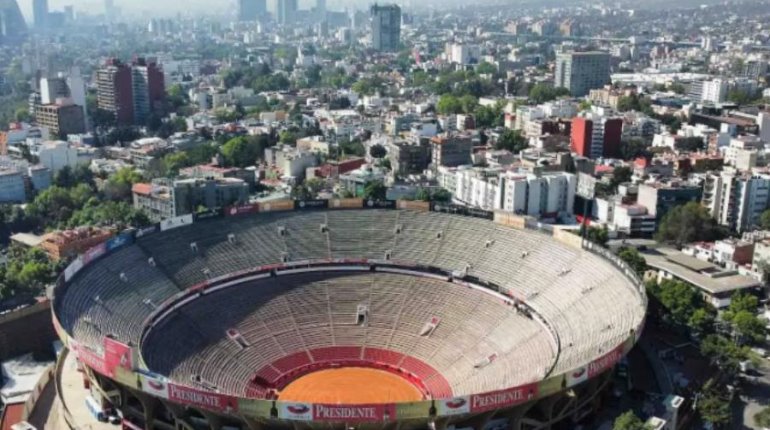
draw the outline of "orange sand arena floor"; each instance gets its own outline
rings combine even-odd
[[[350,368],[327,369],[305,375],[292,382],[280,392],[279,400],[315,403],[347,403],[352,404],[418,401],[423,399],[421,392],[408,381],[394,374],[374,369],[350,367]]]

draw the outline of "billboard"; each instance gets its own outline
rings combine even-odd
[[[337,209],[359,209],[363,207],[363,199],[359,198],[349,198],[347,199],[334,199],[329,202],[329,207]]]
[[[576,195],[589,200],[593,199],[595,195],[595,188],[597,183],[597,179],[592,176],[592,175],[580,172],[577,177],[577,186]]]
[[[230,414],[238,411],[238,400],[234,397],[213,392],[200,390],[179,385],[170,382],[168,385],[169,400],[194,407],[198,407],[222,413],[226,413]]]
[[[363,207],[365,209],[397,209],[397,201],[393,200],[365,200]]]
[[[592,378],[600,374],[614,366],[623,357],[624,347],[623,343],[606,354],[591,362],[587,367],[588,378]]]
[[[408,419],[429,417],[432,403],[429,401],[419,401],[421,402],[400,403],[396,405],[396,417],[401,420]]]
[[[137,229],[136,233],[135,234],[136,238],[138,238],[153,234],[159,231],[159,226],[158,224],[154,224],[154,225],[141,228]]]
[[[295,200],[294,210],[307,210],[324,209],[328,208],[329,200]]]
[[[352,405],[330,404],[314,404],[312,407],[314,421],[351,422],[360,422],[387,421],[395,418],[395,404],[360,404]]]
[[[134,368],[135,358],[134,356],[135,350],[131,347],[109,337],[104,337],[104,360],[108,369],[114,374],[114,369],[119,367],[125,369],[130,370]]]
[[[399,209],[408,210],[413,210],[417,211],[426,212],[430,211],[430,202],[421,201],[399,200],[397,203]]]
[[[259,204],[255,203],[253,204],[249,204],[237,206],[232,206],[225,208],[225,216],[233,216],[249,214],[253,214],[259,212]]]
[[[268,417],[270,416],[273,401],[240,398],[238,400],[238,409],[239,413],[246,416],[255,418]]]
[[[284,402],[276,402],[278,417],[281,419],[303,421],[313,421],[313,405],[306,403]]]
[[[538,384],[534,383],[508,389],[500,390],[482,394],[471,395],[470,409],[472,413],[481,412],[518,405],[526,402],[534,398],[537,394]]]
[[[105,243],[107,251],[112,251],[123,246],[133,244],[133,236],[129,233],[123,233],[116,236],[109,240]]]
[[[169,382],[164,378],[160,377],[156,377],[142,373],[138,373],[141,390],[153,396],[165,399],[169,399]]]
[[[449,399],[435,400],[436,411],[439,416],[445,416],[458,415],[470,413],[470,400],[468,396],[462,396]]]
[[[77,257],[64,271],[64,275],[65,281],[70,281],[79,270],[84,266],[83,262],[82,257]]]
[[[269,212],[290,211],[294,209],[294,200],[278,200],[276,201],[268,202],[259,204],[259,212]]]
[[[71,342],[71,346],[73,350],[82,364],[90,368],[94,371],[108,377],[113,377],[112,372],[107,367],[104,359],[93,351],[84,346]]]
[[[106,254],[107,250],[105,242],[88,249],[83,255],[82,260],[84,265],[88,265],[91,262]]]
[[[193,214],[188,214],[163,220],[160,224],[160,230],[165,231],[173,229],[191,225],[193,222]]]
[[[194,220],[197,221],[216,218],[221,216],[221,211],[219,210],[209,210],[200,212],[194,214]]]

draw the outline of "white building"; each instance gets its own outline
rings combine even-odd
[[[722,79],[715,79],[708,81],[704,81],[702,86],[701,101],[716,104],[723,103],[726,99],[728,88],[728,82]]]
[[[538,217],[562,214],[572,214],[577,182],[575,175],[563,172],[554,172],[534,173],[530,171],[508,171],[498,168],[473,168],[468,165],[456,168],[438,168],[438,181],[441,186],[449,190],[457,203],[486,210],[502,210],[508,212]]]
[[[739,172],[734,169],[728,169],[717,174],[707,176],[704,185],[704,191],[702,203],[708,208],[711,214],[720,224],[740,232],[749,230],[758,224],[760,216],[770,206],[770,175],[755,175]]]

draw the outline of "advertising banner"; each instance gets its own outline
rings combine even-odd
[[[270,212],[289,211],[294,209],[294,200],[276,200],[278,201],[273,201],[259,204],[259,212]]]
[[[113,373],[109,371],[103,358],[91,350],[84,346],[77,344],[72,344],[73,350],[75,351],[78,358],[82,364],[90,368],[94,371],[108,377],[113,377]]]
[[[458,415],[470,413],[470,400],[468,396],[463,396],[450,399],[435,400],[435,404],[438,416],[445,416]]]
[[[193,222],[193,214],[188,214],[163,220],[160,224],[160,228],[161,232],[173,229],[191,225]]]
[[[89,249],[83,254],[82,259],[84,265],[88,265],[93,261],[107,253],[106,243],[102,243]]]
[[[419,201],[399,200],[397,204],[399,209],[408,210],[413,210],[417,211],[426,212],[430,211],[430,203],[423,201]]]
[[[107,251],[112,251],[123,246],[130,245],[133,241],[133,236],[128,233],[124,233],[114,237],[106,242],[106,247]]]
[[[238,409],[239,413],[248,417],[254,418],[269,417],[271,412],[272,405],[272,401],[266,400],[262,400],[239,398],[238,401]]]
[[[431,401],[422,401],[420,402],[400,403],[396,405],[396,417],[401,420],[427,417],[430,415]]]
[[[514,406],[520,404],[524,403],[534,398],[537,394],[538,385],[535,383],[518,387],[481,394],[472,395],[471,400],[470,409],[473,413]]]
[[[303,421],[313,421],[313,405],[306,403],[282,402],[276,402],[278,417],[281,419]]]
[[[65,281],[70,281],[79,270],[84,266],[83,261],[81,257],[77,257],[64,271]]]
[[[225,216],[233,216],[249,214],[253,214],[259,212],[259,205],[256,203],[252,204],[237,206],[230,206],[225,209]]]
[[[221,211],[215,210],[207,210],[209,211],[204,211],[194,214],[194,220],[197,221],[216,218],[221,216]]]
[[[538,396],[543,397],[549,396],[556,393],[560,391],[564,388],[563,385],[565,381],[565,375],[559,375],[539,382],[538,392]]]
[[[104,337],[104,360],[108,369],[114,374],[114,369],[119,367],[125,369],[130,370],[134,368],[135,357],[134,356],[134,349],[129,346],[109,337]]]
[[[365,404],[351,405],[329,404],[313,404],[313,421],[320,421],[347,422],[360,422],[387,421],[395,418],[395,404]]]
[[[361,209],[363,206],[363,199],[357,198],[349,198],[347,199],[334,199],[329,202],[329,207],[337,209]]]
[[[614,366],[623,356],[624,344],[620,345],[603,356],[595,360],[588,365],[588,378],[592,378]]]
[[[150,235],[155,233],[159,231],[159,226],[160,225],[156,224],[154,225],[145,227],[137,229],[136,234],[135,232],[135,237],[138,238]]]
[[[393,200],[365,200],[363,209],[397,209],[397,201]]]
[[[151,376],[143,373],[138,373],[139,381],[141,385],[141,390],[153,396],[165,399],[169,399],[169,383],[164,378]]]
[[[328,208],[328,200],[299,200],[295,201],[295,205],[294,210],[309,210],[324,209]]]
[[[588,371],[587,366],[583,366],[568,372],[566,375],[566,383],[567,387],[572,387],[586,381],[588,378]]]
[[[237,398],[231,396],[190,388],[172,383],[168,383],[169,400],[194,407],[198,407],[224,413],[234,413],[238,411],[238,403]]]

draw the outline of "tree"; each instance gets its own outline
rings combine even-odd
[[[616,418],[613,425],[613,430],[650,430],[650,427],[645,424],[631,409]]]
[[[385,200],[386,198],[387,188],[382,182],[378,181],[370,181],[365,185],[364,189],[363,198],[369,200]]]
[[[729,339],[723,336],[714,334],[710,334],[705,337],[701,343],[701,352],[704,356],[709,358],[712,364],[719,367],[722,372],[728,375],[737,375],[740,362],[747,359],[748,355],[746,348],[739,347]]]
[[[127,126],[121,126],[113,129],[109,132],[105,138],[105,143],[110,146],[112,145],[121,144],[121,145],[130,143],[140,138],[141,135],[137,129],[133,127]]]
[[[480,74],[480,75],[484,74],[491,75],[497,74],[498,70],[496,66],[487,62],[480,62],[476,67],[476,73]]]
[[[766,210],[761,214],[760,219],[759,226],[764,230],[770,230],[770,210]]]
[[[706,146],[703,138],[699,137],[686,137],[684,138],[678,139],[675,141],[674,148],[679,151],[692,152],[704,150]]]
[[[766,407],[755,414],[753,418],[755,425],[759,427],[766,428],[770,427],[770,407]]]
[[[673,280],[664,280],[659,284],[653,284],[649,286],[649,292],[665,310],[664,320],[680,327],[686,327],[696,309],[704,307],[703,299],[693,287],[681,281]]]
[[[461,113],[463,110],[463,106],[461,101],[456,97],[450,94],[446,94],[441,96],[437,104],[436,108],[439,114],[444,115],[448,115]]]
[[[384,146],[379,144],[374,144],[370,149],[370,155],[372,158],[379,159],[383,158],[387,155],[387,151],[385,147]]]
[[[94,177],[93,173],[86,164],[81,164],[72,169],[70,166],[65,166],[54,175],[53,184],[63,188],[70,188],[80,184],[84,184],[90,187],[94,187]]]
[[[231,139],[224,144],[221,148],[221,153],[226,165],[234,167],[246,167],[254,165],[258,159],[262,157],[264,151],[269,145],[268,137],[265,135],[257,136],[242,136]]]
[[[644,157],[649,155],[648,150],[649,146],[643,139],[635,138],[621,140],[620,146],[620,154],[623,160],[633,160],[639,157]]]
[[[697,409],[703,419],[712,424],[715,428],[719,428],[730,423],[731,419],[730,402],[729,397],[724,394],[725,390],[719,388],[714,380],[708,380],[704,386],[697,404]]]
[[[529,147],[527,139],[523,136],[519,130],[505,129],[496,142],[495,149],[500,150],[507,150],[515,154],[516,154]]]
[[[677,206],[670,210],[663,218],[659,226],[659,230],[655,237],[657,241],[669,243],[679,247],[685,244],[697,241],[705,241],[710,242],[719,239],[724,236],[724,232],[718,225],[715,219],[711,217],[707,209],[696,202],[690,202],[684,205]]]
[[[581,235],[585,235],[586,239],[601,246],[605,246],[609,240],[609,232],[606,227],[596,227],[581,225]]]
[[[139,209],[134,208],[131,203],[123,201],[118,202],[114,201],[103,202],[96,199],[92,199],[82,208],[74,212],[68,223],[68,227],[72,228],[84,225],[89,225],[110,226],[120,230],[130,227],[142,227],[150,224],[149,218],[145,212]]]
[[[104,192],[106,198],[112,200],[125,200],[127,201],[131,199],[131,190],[133,185],[140,182],[144,179],[142,175],[133,169],[128,167],[119,170],[109,177],[105,184],[103,192]]]
[[[765,321],[759,318],[752,312],[742,310],[733,315],[731,321],[737,334],[744,338],[754,343],[759,343],[764,342],[767,333]]]
[[[705,307],[697,309],[693,312],[688,320],[687,324],[696,334],[703,335],[712,332],[714,327],[716,310],[711,307]]]
[[[636,248],[627,248],[622,248],[618,254],[618,257],[628,264],[637,274],[643,274],[646,270],[647,266],[644,257],[640,254]]]
[[[619,166],[614,168],[611,181],[611,186],[615,191],[620,184],[630,182],[633,175],[633,172],[630,167],[624,166]]]
[[[553,100],[559,97],[568,96],[570,95],[569,90],[563,87],[555,88],[546,84],[538,83],[533,86],[529,93],[529,99],[533,102],[538,104]]]

